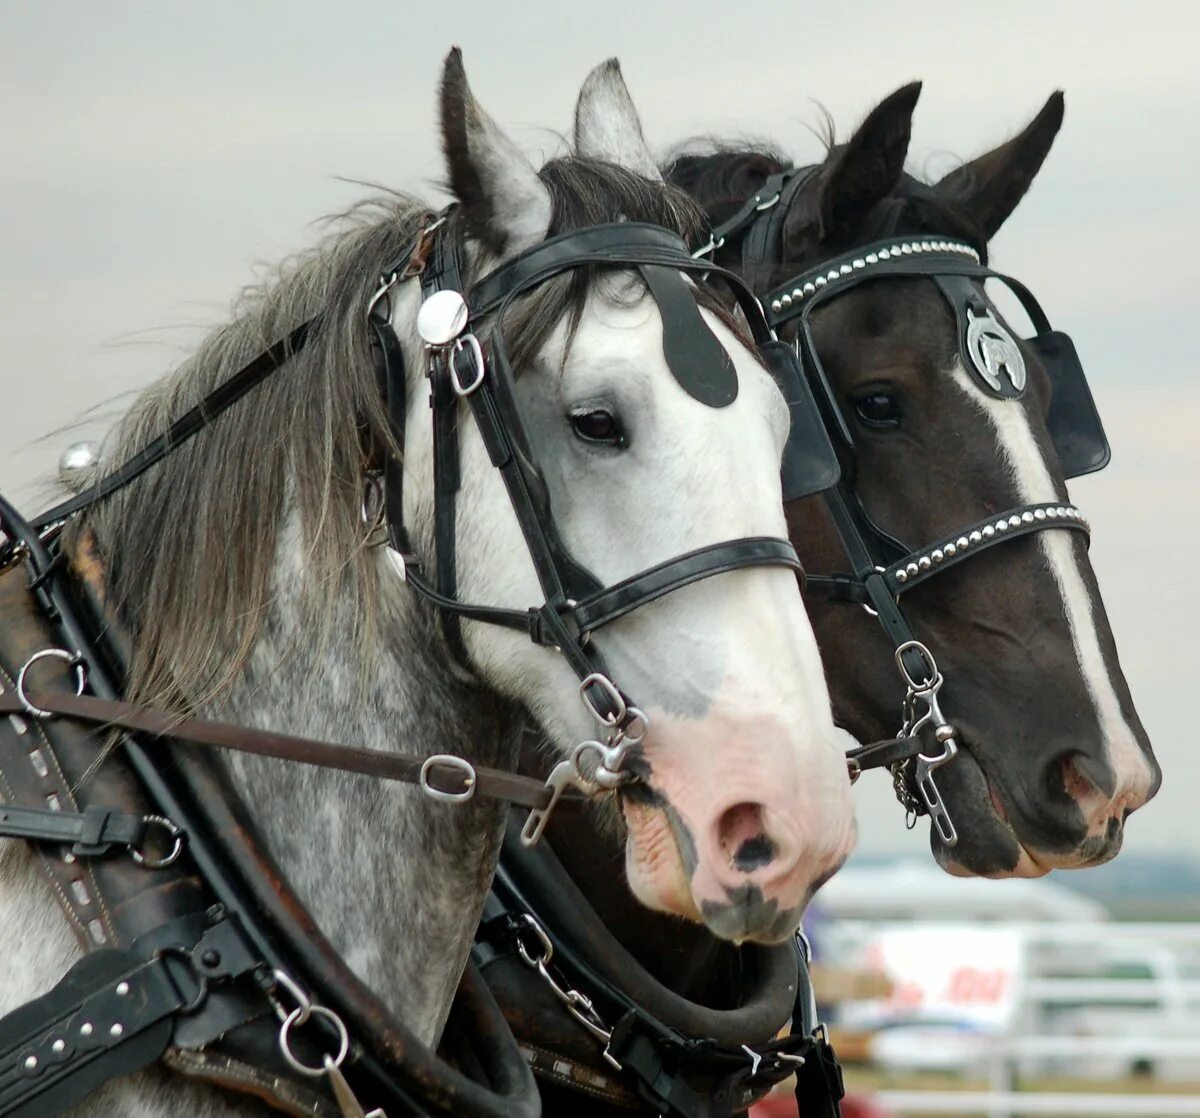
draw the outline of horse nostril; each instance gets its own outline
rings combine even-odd
[[[762,804],[740,803],[726,810],[717,822],[717,838],[720,849],[732,867],[741,872],[748,873],[773,861],[777,852],[774,842],[765,833]]]
[[[1116,775],[1112,768],[1105,760],[1089,756],[1076,751],[1062,762],[1063,787],[1073,798],[1080,799],[1097,791],[1110,800],[1115,796],[1117,785]]]
[[[735,868],[743,872],[748,873],[756,869],[769,864],[775,857],[775,847],[771,840],[764,835],[760,835],[754,838],[747,839],[736,852],[733,857],[733,864]]]

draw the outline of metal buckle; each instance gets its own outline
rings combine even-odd
[[[77,688],[75,694],[80,697],[83,693],[87,682],[86,662],[81,654],[57,648],[42,649],[31,655],[19,671],[16,683],[17,696],[28,714],[37,719],[45,719],[53,717],[53,712],[36,707],[29,698],[26,688],[27,675],[33,664],[44,659],[59,659],[74,668],[77,674]]]
[[[453,389],[460,398],[466,398],[475,392],[483,382],[486,372],[486,365],[480,344],[474,333],[468,333],[454,340],[451,354],[448,358],[449,372]],[[470,351],[476,372],[474,379],[465,386],[461,380],[454,357],[465,348]]]
[[[418,782],[419,787],[432,799],[446,802],[463,803],[473,799],[477,785],[477,773],[473,765],[463,758],[448,754],[436,754],[426,758],[421,767]],[[434,787],[428,779],[433,768],[439,767],[457,770],[462,775],[463,787],[461,791],[447,791]]]
[[[583,679],[579,687],[579,691],[585,706],[595,719],[603,726],[615,727],[625,719],[628,711],[624,700],[615,684],[603,673],[596,672],[590,674]],[[593,686],[602,691],[611,702],[615,712],[608,715],[602,714],[591,698],[589,691]]]

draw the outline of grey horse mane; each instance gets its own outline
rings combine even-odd
[[[368,660],[378,647],[378,566],[370,561],[361,514],[366,440],[387,444],[385,415],[375,379],[363,314],[382,268],[411,242],[428,207],[410,195],[386,194],[367,199],[332,221],[333,229],[317,246],[286,261],[274,273],[241,293],[230,322],[212,332],[176,370],[146,392],[110,434],[104,457],[111,466],[125,460],[271,344],[319,312],[323,317],[304,348],[241,402],[133,484],[98,507],[91,518],[108,570],[110,600],[133,638],[128,694],[141,700],[194,708],[218,698],[236,681],[255,645],[273,594],[272,580],[282,517],[295,514],[307,551],[303,638],[307,643],[329,638],[336,617],[344,644]],[[665,225],[691,239],[703,228],[703,214],[683,192],[608,164],[562,157],[547,164],[540,173],[553,201],[550,234],[624,218]],[[517,367],[534,353],[565,314],[574,330],[591,277],[582,275],[546,285],[517,306],[505,325]]]

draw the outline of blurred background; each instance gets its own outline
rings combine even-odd
[[[896,1084],[968,1076],[993,1088],[1107,1078],[1184,1100],[1137,1113],[1200,1113],[1168,1080],[1200,1080],[1200,937],[1184,920],[1200,917],[1200,836],[1194,803],[1200,764],[1189,700],[1200,620],[1192,560],[1200,548],[1196,479],[1200,474],[1194,317],[1200,276],[1195,199],[1200,170],[1199,5],[1189,2],[856,3],[602,3],[321,4],[317,2],[51,5],[0,0],[0,413],[0,486],[26,503],[39,501],[65,443],[102,433],[134,392],[164,372],[227,308],[261,261],[274,262],[320,235],[316,219],[348,207],[375,181],[437,198],[436,78],[446,49],[460,44],[477,97],[538,158],[558,151],[582,77],[605,56],[619,55],[650,141],[664,155],[685,140],[708,135],[765,139],[801,163],[819,159],[823,105],[843,137],[884,94],[922,77],[910,169],[933,178],[1021,129],[1055,88],[1067,91],[1066,124],[1040,176],[994,244],[993,261],[1031,286],[1057,326],[1074,335],[1115,451],[1112,467],[1072,487],[1094,525],[1093,555],[1129,679],[1166,774],[1161,795],[1129,824],[1125,852],[1109,866],[1032,883],[962,882],[940,877],[926,854],[925,823],[910,833],[883,777],[860,782],[860,855],[821,895],[828,920],[813,932],[850,1001],[835,1012],[874,1069],[859,1073],[896,1108],[947,1112],[926,1098],[899,1099]],[[1176,1038],[1177,1050],[1156,1054],[1117,1039],[1034,1058],[1014,1038],[1037,1036]],[[1157,922],[1119,938],[1117,927],[1132,918]],[[877,977],[858,989],[849,976],[865,969]],[[1085,1100],[1073,1113],[1108,1112]]]

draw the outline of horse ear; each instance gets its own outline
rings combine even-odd
[[[990,240],[1019,203],[1042,165],[1061,126],[1064,112],[1064,95],[1056,90],[1026,129],[1008,142],[948,174],[937,184],[938,188],[953,196],[973,217]]]
[[[662,181],[661,173],[645,141],[640,120],[623,77],[618,60],[613,57],[593,69],[582,86],[576,107],[574,132],[575,152],[579,156],[615,164],[654,181]]]
[[[871,111],[848,142],[834,150],[821,173],[819,207],[822,241],[846,240],[856,230],[881,200],[894,190],[901,178],[911,136],[912,116],[923,85],[919,82],[912,82],[893,92]]]
[[[441,88],[441,123],[450,190],[459,201],[470,232],[497,255],[513,255],[543,240],[551,222],[551,198],[531,164],[475,100],[467,81],[459,47],[452,49],[445,60]]]

